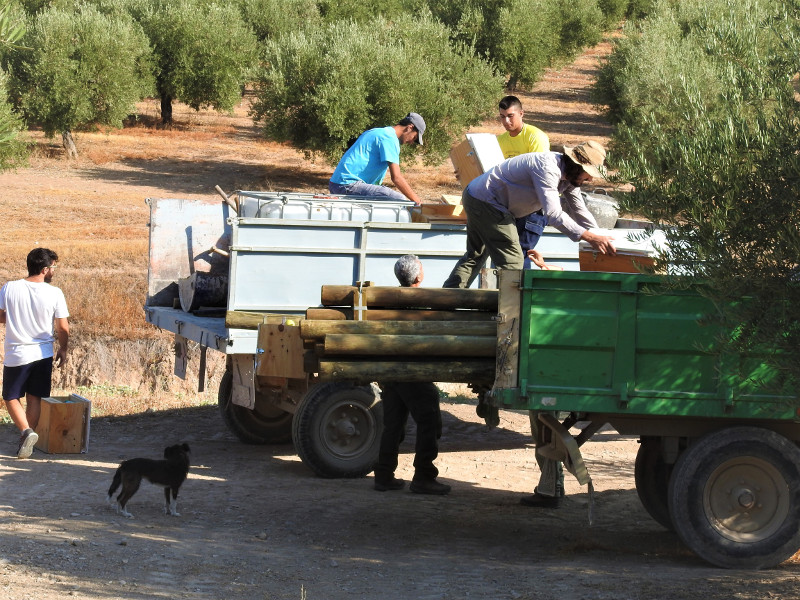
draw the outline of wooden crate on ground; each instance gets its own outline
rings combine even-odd
[[[41,414],[37,430],[39,439],[35,447],[44,452],[52,454],[84,453],[88,451],[88,447],[91,411],[91,401],[75,394],[62,397],[50,397],[42,399]]]

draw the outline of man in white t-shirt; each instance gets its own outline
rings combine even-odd
[[[52,371],[54,360],[54,341],[57,335],[59,346],[55,358],[55,366],[62,367],[66,361],[69,336],[68,311],[63,292],[50,284],[57,265],[58,257],[55,252],[45,248],[36,248],[27,255],[28,278],[9,282],[0,289],[0,323],[5,323],[4,357],[2,395],[11,418],[21,432],[17,458],[29,458],[39,437],[35,432],[41,412],[41,398],[50,396]],[[26,397],[26,408],[22,408],[21,398]]]

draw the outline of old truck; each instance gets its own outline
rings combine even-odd
[[[392,268],[397,257],[412,251],[424,261],[426,287],[439,288],[466,247],[465,224],[442,217],[438,222],[412,222],[412,203],[360,197],[318,195],[289,192],[261,192],[239,191],[229,196],[219,190],[225,200],[150,199],[148,282],[145,316],[148,322],[175,335],[175,373],[185,379],[190,346],[199,348],[199,388],[204,389],[204,366],[208,349],[225,354],[227,367],[218,390],[219,407],[226,424],[244,443],[280,443],[293,440],[302,459],[322,476],[357,476],[369,471],[376,453],[381,419],[379,402],[371,387],[337,382],[335,398],[310,389],[318,378],[304,370],[298,343],[285,356],[292,360],[277,360],[274,345],[259,339],[258,324],[288,326],[320,303],[320,286],[327,283],[351,284],[357,282],[396,286]],[[579,269],[579,245],[548,226],[538,246],[550,265],[568,270]],[[637,224],[621,222],[621,234]],[[437,381],[452,379],[457,375],[439,374]],[[592,201],[608,196],[591,196]]]
[[[395,285],[393,262],[404,253],[413,252],[425,262],[425,286],[439,287],[466,246],[465,224],[453,221],[412,222],[412,203],[360,197],[315,195],[291,192],[261,192],[239,191],[228,196],[220,190],[226,201],[150,198],[148,281],[145,315],[147,322],[175,334],[176,375],[186,378],[190,343],[199,347],[199,389],[203,389],[207,349],[225,354],[227,368],[218,390],[219,408],[228,427],[245,443],[280,443],[292,440],[293,430],[310,417],[306,410],[317,412],[321,402],[303,402],[314,380],[296,360],[281,366],[265,360],[270,348],[258,344],[258,323],[265,319],[278,324],[292,321],[320,303],[320,285],[327,283],[371,282],[377,285]],[[346,389],[332,406],[348,407],[344,412],[370,425],[339,438],[339,448],[326,436],[317,444],[322,463],[316,471],[327,476],[354,475],[369,467],[376,448],[379,403],[360,387],[351,403]],[[539,246],[548,262],[563,269],[578,270],[578,245],[550,227],[546,229]],[[357,429],[339,419],[340,429],[349,431]]]
[[[145,311],[148,321],[175,334],[178,372],[186,343],[197,342],[202,355],[208,347],[226,354],[227,368],[218,393],[221,415],[242,441],[254,443],[293,441],[300,457],[319,476],[360,476],[370,471],[375,459],[382,417],[379,390],[373,383],[384,378],[473,383],[488,419],[498,408],[536,411],[542,441],[539,453],[561,461],[591,492],[591,478],[579,450],[605,424],[641,441],[635,465],[636,490],[646,510],[660,524],[675,531],[691,550],[717,566],[760,569],[778,564],[800,549],[800,404],[795,387],[761,355],[729,355],[717,350],[721,330],[713,326],[713,306],[694,288],[670,289],[658,276],[579,271],[577,246],[553,231],[543,242],[546,259],[564,266],[564,271],[500,271],[499,290],[463,290],[469,301],[442,296],[454,290],[420,289],[418,299],[393,306],[381,290],[397,290],[391,267],[398,256],[412,251],[424,260],[428,285],[441,283],[464,246],[464,226],[409,222],[406,206],[378,205],[363,199],[238,192],[238,203],[201,203],[178,200],[151,200],[149,290]],[[199,273],[228,278],[222,307],[181,310],[179,288]],[[324,283],[348,284],[328,295],[347,297],[347,303],[324,302],[319,289]],[[458,305],[457,322],[435,310]],[[321,310],[340,314],[318,318],[320,304],[340,306]],[[394,215],[376,221],[377,211],[395,211]]]

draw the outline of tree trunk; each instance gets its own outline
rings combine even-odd
[[[173,117],[172,104],[173,98],[168,94],[165,93],[161,95],[161,109],[162,125],[166,127],[171,126],[173,122]]]
[[[77,149],[75,144],[70,130],[62,131],[62,142],[65,149],[67,153],[67,158],[77,158],[78,154]]]

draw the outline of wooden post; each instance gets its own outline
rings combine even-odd
[[[496,313],[491,312],[472,310],[431,310],[372,309],[364,311],[363,320],[410,321],[492,321]],[[333,309],[309,308],[306,312],[306,319],[313,320],[353,320],[353,310],[346,308]]]
[[[523,272],[519,270],[499,270],[498,279],[501,292],[500,296],[499,317],[497,328],[497,341],[496,378],[494,388],[514,388],[519,386],[519,336],[521,315],[520,290]]]
[[[267,313],[247,311],[227,311],[225,314],[225,324],[227,328],[248,329],[257,329],[261,324],[268,323],[272,323],[279,324],[287,320],[291,320],[297,323],[301,322],[303,318],[297,315],[285,315],[273,313]]]
[[[495,357],[496,336],[428,335],[381,335],[359,334],[327,334],[324,340],[324,356],[347,355],[367,355],[371,357],[392,356],[426,357],[430,356],[465,357]]]
[[[495,359],[466,359],[459,361],[431,361],[419,362],[397,361],[366,361],[320,360],[318,373],[322,379],[342,379],[367,382],[378,381],[391,381],[424,382],[428,381],[449,382],[484,383],[490,384],[494,379]]]
[[[481,335],[496,336],[497,325],[491,321],[384,321],[310,320],[305,319],[300,324],[301,337],[305,339],[319,339],[328,334],[372,334],[395,335],[464,335],[468,336]]]
[[[419,308],[449,310],[456,309],[467,309],[493,311],[497,311],[498,292],[493,290],[423,288],[370,286],[361,289],[361,300],[366,307],[397,308]],[[354,286],[332,285],[323,285],[321,296],[321,305],[332,307],[351,307],[355,304],[359,290]]]

